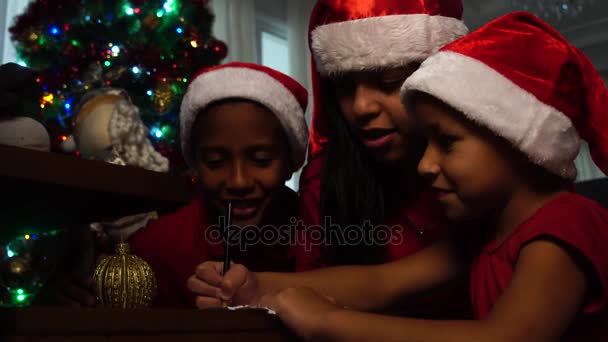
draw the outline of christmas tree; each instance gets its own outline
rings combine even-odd
[[[44,93],[40,103],[41,117],[49,129],[54,144],[70,133],[70,124],[74,108],[78,101],[87,91],[102,87],[124,88],[139,108],[141,117],[148,127],[154,146],[170,159],[172,166],[181,165],[177,144],[179,107],[190,77],[201,68],[219,63],[227,55],[227,48],[224,43],[213,38],[211,29],[214,17],[208,8],[208,0],[38,0],[30,3],[25,12],[16,18],[10,30],[19,58],[28,66],[41,72],[37,80],[42,85]]]

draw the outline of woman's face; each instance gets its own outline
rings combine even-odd
[[[345,73],[333,79],[334,85],[339,107],[352,131],[377,161],[388,164],[399,163],[407,159],[408,149],[410,141],[409,136],[413,126],[412,118],[406,111],[400,100],[400,88],[403,83],[417,68],[419,64],[411,64],[407,66],[379,71],[366,71]]]

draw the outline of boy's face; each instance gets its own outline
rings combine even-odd
[[[265,107],[253,102],[242,100],[233,100],[210,105],[204,112],[199,114],[193,128],[193,151],[197,165],[197,169],[206,198],[220,213],[226,212],[229,202],[232,202],[232,223],[241,227],[260,224],[275,194],[283,187],[291,172],[288,153],[287,140],[281,125],[275,115]]]
[[[472,219],[498,212],[505,207],[518,183],[512,157],[518,153],[507,142],[497,137],[487,129],[477,126],[468,120],[461,114],[437,100],[427,95],[416,95],[414,109],[417,126],[429,143],[418,166],[418,172],[428,180],[447,216],[450,220],[457,221]]]
[[[413,121],[401,103],[399,92],[404,81],[417,69],[418,65],[412,64],[407,66],[378,71],[353,72],[344,74],[333,80],[339,107],[351,129],[377,161],[388,164],[399,163],[407,158],[408,145]]]

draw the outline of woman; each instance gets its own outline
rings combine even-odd
[[[346,227],[356,225],[362,230],[360,236],[372,236],[367,241],[352,234],[356,241],[315,241],[309,233],[303,246],[313,251],[298,258],[298,270],[312,269],[324,265],[372,264],[398,259],[418,251],[440,237],[444,229],[443,222],[436,214],[435,201],[421,184],[416,173],[416,166],[424,147],[424,142],[411,134],[412,121],[399,100],[399,89],[407,77],[415,71],[421,62],[444,45],[466,34],[468,30],[462,21],[462,2],[458,0],[417,1],[409,0],[347,1],[319,0],[313,10],[309,27],[311,51],[314,57],[312,63],[314,106],[308,163],[302,174],[300,182],[300,215],[308,225],[324,226],[325,237],[346,236]],[[382,239],[381,229],[389,230],[388,238]]]

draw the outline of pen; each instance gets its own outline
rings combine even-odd
[[[224,254],[223,275],[225,276],[228,271],[229,271],[230,265],[229,243],[228,238],[229,231],[231,223],[231,202],[228,203],[227,217],[224,228]],[[222,300],[222,306],[227,308],[228,303]]]

